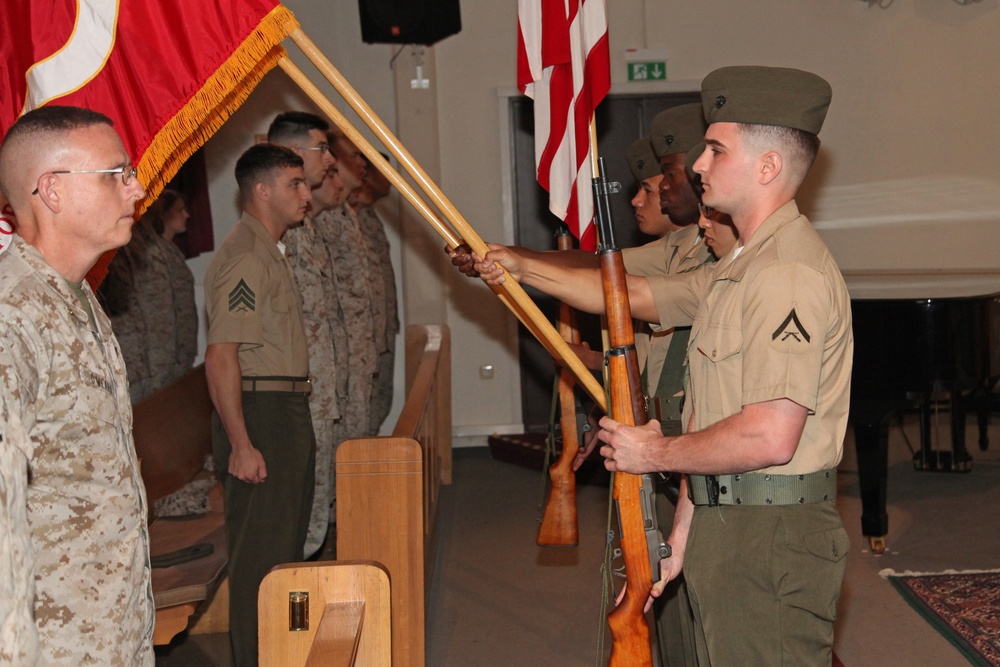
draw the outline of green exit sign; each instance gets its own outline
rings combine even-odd
[[[647,61],[645,62],[628,62],[628,81],[634,81],[661,80],[666,80],[666,61]]]

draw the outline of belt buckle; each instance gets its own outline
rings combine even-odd
[[[717,476],[713,475],[706,475],[705,478],[708,506],[713,507],[718,506],[719,502],[719,482]]]

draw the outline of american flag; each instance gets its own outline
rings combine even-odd
[[[591,150],[589,128],[595,109],[610,89],[610,65],[605,0],[519,0],[518,67],[518,88],[534,101],[536,174],[540,185],[549,192],[549,210],[564,221],[580,242],[580,248],[592,250],[596,247],[596,233],[592,223],[593,213]]]

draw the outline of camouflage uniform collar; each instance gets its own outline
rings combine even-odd
[[[15,233],[7,252],[19,258],[27,264],[31,270],[40,276],[45,284],[62,299],[67,303],[71,315],[89,326],[90,318],[85,309],[68,284],[68,281],[47,263],[39,251]],[[88,282],[85,278],[81,286],[89,301],[94,302],[94,294]]]
[[[801,216],[795,201],[791,200],[770,215],[753,234],[750,240],[735,258],[733,250],[720,262],[715,276],[717,280],[730,280],[737,281],[741,280],[751,265],[753,258],[757,253],[762,245],[775,235],[780,229]]]
[[[241,217],[240,224],[243,224],[259,238],[267,249],[268,253],[277,261],[284,261],[285,256],[278,248],[278,246],[271,237],[268,231],[260,221],[250,214],[244,211]]]

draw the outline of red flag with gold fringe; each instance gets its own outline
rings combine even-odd
[[[0,6],[0,135],[4,133],[23,112],[49,103],[85,107],[104,113],[113,120],[149,194],[137,214],[153,201],[189,156],[201,146],[242,103],[267,71],[285,54],[279,42],[298,26],[291,12],[275,0],[202,0],[182,3],[175,0],[5,0]],[[94,267],[87,279],[98,285],[106,273],[110,253]],[[6,246],[3,229],[9,225],[10,210],[4,209],[0,223],[0,245]]]

